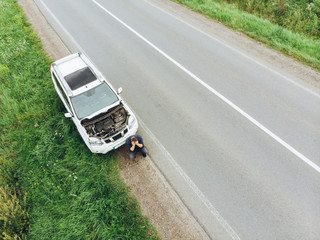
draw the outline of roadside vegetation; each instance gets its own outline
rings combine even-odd
[[[254,39],[265,44],[270,47],[296,59],[320,71],[320,0],[267,0],[263,1],[259,0],[172,0],[188,7],[193,10],[201,13],[208,17],[220,22],[229,27],[241,32]]]
[[[52,61],[43,51],[38,38],[27,22],[24,14],[18,5],[17,0],[0,0],[0,154],[0,239],[144,239],[159,239],[158,235],[146,217],[142,216],[141,211],[136,201],[120,177],[115,154],[99,155],[92,154],[86,147],[71,121],[63,117],[65,110],[55,91],[50,77],[49,66]]]

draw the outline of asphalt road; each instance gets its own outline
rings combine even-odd
[[[151,157],[170,182],[190,210],[212,239],[306,239],[315,240],[320,238],[320,95],[305,85],[300,85],[272,68],[264,66],[255,58],[198,30],[146,1],[122,0],[112,1],[94,0],[36,0],[44,13],[70,49],[85,52],[114,86],[124,88],[123,96],[139,117],[141,129],[151,146]]]

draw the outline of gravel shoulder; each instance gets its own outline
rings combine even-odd
[[[121,161],[120,164],[121,175],[126,183],[131,189],[140,204],[143,214],[148,217],[163,239],[207,239],[208,237],[203,231],[166,180],[153,163],[150,158],[139,158],[135,161],[129,161],[125,147],[121,147],[117,152]],[[167,12],[194,26],[213,37],[230,45],[254,59],[259,56],[259,61],[267,66],[277,66],[276,70],[301,84],[312,88],[319,93],[320,85],[320,74],[308,67],[263,46],[261,43],[250,40],[241,33],[234,32],[218,23],[208,19],[201,15],[193,12],[175,3],[168,0],[150,0],[151,3],[159,6]],[[51,27],[41,13],[33,0],[19,0],[18,2],[23,8],[30,22],[40,38],[43,44],[44,49],[52,59],[59,59],[71,53]]]

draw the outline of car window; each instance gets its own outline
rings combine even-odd
[[[71,102],[74,108],[76,114],[79,119],[81,119],[94,113],[118,101],[118,97],[117,96],[111,88],[104,81],[103,83],[94,88],[91,89],[83,93],[78,95],[71,98]]]
[[[65,79],[71,90],[74,90],[88,84],[88,83],[92,82],[97,79],[96,77],[90,69],[89,67],[84,67],[86,68],[81,69],[66,76],[65,75]]]
[[[54,72],[52,72],[53,77],[56,84],[63,98],[64,99],[62,99],[65,105],[67,105],[66,108],[69,108],[69,109],[66,110],[70,111],[70,110],[70,106],[68,100],[68,99],[66,95],[61,86],[59,81],[57,81],[57,78]]]

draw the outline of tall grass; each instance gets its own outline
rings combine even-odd
[[[285,27],[272,23],[270,20],[261,18],[257,16],[241,10],[234,4],[228,4],[221,0],[175,0],[175,1],[185,5],[192,9],[220,22],[236,30],[244,33],[256,40],[262,42],[271,47],[297,59],[298,60],[320,71],[320,40],[312,38],[303,33],[294,32],[289,30]],[[276,2],[274,1],[256,1],[252,0],[238,1],[234,0],[234,2],[240,2],[248,8],[256,3],[260,2],[260,7],[263,6],[261,2]],[[278,0],[278,3],[285,1],[283,0]]]
[[[259,0],[220,0],[228,3],[232,3],[240,9],[244,10],[248,12],[269,20],[274,23],[286,28],[292,31],[305,34],[311,37],[318,38],[320,37],[320,0],[267,0],[263,1]]]
[[[55,91],[50,77],[49,66],[51,61],[43,51],[39,40],[26,21],[25,17],[18,5],[16,0],[0,0],[0,157],[0,238],[9,239],[151,239],[158,239],[158,235],[146,217],[142,216],[137,202],[120,178],[116,159],[113,153],[105,155],[94,155],[86,147],[72,122],[62,116],[65,110]]]
[[[22,198],[22,202],[18,197],[14,189],[12,189],[7,186],[0,186],[0,223],[1,221],[0,227],[1,235],[3,239],[23,239],[25,235],[26,231],[28,227],[28,215],[26,207],[26,195]]]

